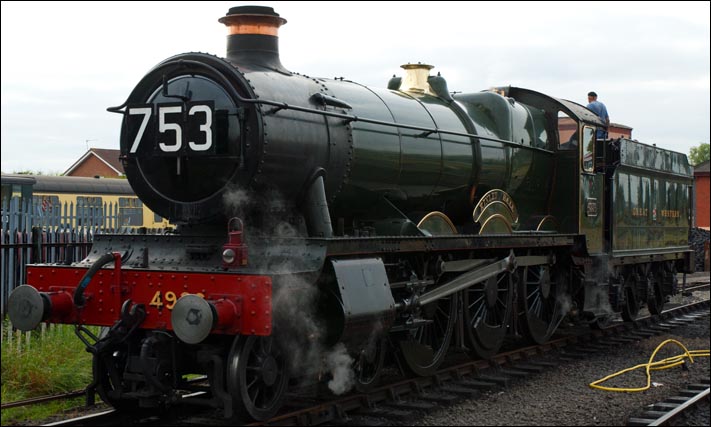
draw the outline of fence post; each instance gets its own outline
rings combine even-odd
[[[107,232],[110,233],[114,233],[115,231],[114,223],[113,218],[113,214],[115,205],[114,203],[110,203],[109,205],[107,219]]]
[[[9,275],[12,274],[9,270],[8,262],[11,255],[11,251],[10,248],[5,246],[9,238],[9,203],[3,200],[2,207],[2,218],[0,241],[0,257],[1,259],[0,264],[1,268],[0,273],[0,307],[2,314],[2,320],[5,316],[5,303],[9,285]]]
[[[10,245],[7,266],[7,280],[3,287],[3,302],[2,313],[4,318],[7,311],[7,300],[9,293],[15,288],[16,282],[16,275],[17,253],[16,248],[12,247],[17,243],[17,218],[19,202],[19,198],[12,198],[10,204],[10,208],[8,214],[8,242]]]
[[[18,243],[23,246],[18,247],[19,263],[18,276],[18,281],[15,286],[25,283],[25,266],[28,262],[29,251],[25,244],[29,243],[29,229],[27,228],[29,221],[29,215],[27,211],[27,200],[25,200],[20,203],[19,209],[18,238]]]
[[[42,238],[42,231],[41,227],[36,226],[31,229],[32,236],[31,239],[32,243],[31,260],[32,263],[41,263]]]

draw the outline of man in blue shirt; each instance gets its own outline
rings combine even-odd
[[[594,91],[588,92],[588,99],[589,103],[587,106],[587,108],[594,112],[605,124],[606,128],[598,128],[596,138],[599,139],[607,139],[607,126],[608,128],[610,123],[609,116],[607,110],[605,106],[602,102],[597,101],[597,95]]]

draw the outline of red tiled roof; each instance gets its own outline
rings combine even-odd
[[[122,174],[124,174],[124,170],[122,165],[119,159],[120,154],[120,150],[114,149],[105,149],[91,148],[90,150],[96,155]]]

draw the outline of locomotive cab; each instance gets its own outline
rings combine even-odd
[[[547,179],[539,184],[528,180],[525,193],[515,194],[516,202],[523,205],[531,198],[541,199],[541,195],[546,195],[544,214],[548,216],[546,225],[558,232],[586,234],[587,248],[592,253],[599,253],[603,251],[602,229],[603,225],[602,217],[596,212],[603,212],[604,156],[603,141],[596,141],[594,137],[596,128],[604,125],[596,115],[581,105],[570,101],[554,98],[532,90],[514,87],[493,88],[494,93],[515,101],[533,112],[540,111],[539,118],[517,127],[521,129],[533,129],[537,142],[533,145],[541,150],[532,150],[533,164],[541,168],[537,172]],[[579,194],[571,199],[570,194]]]

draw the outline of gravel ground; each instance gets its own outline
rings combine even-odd
[[[604,354],[594,355],[582,361],[562,363],[561,367],[540,374],[515,384],[508,389],[491,391],[479,398],[426,414],[414,422],[414,425],[625,425],[628,417],[641,413],[646,405],[657,403],[673,395],[687,384],[710,378],[711,372],[709,358],[699,358],[685,370],[680,367],[652,372],[652,382],[658,385],[644,392],[632,393],[609,392],[589,388],[588,383],[628,367],[647,362],[655,348],[663,341],[670,338],[680,341],[690,350],[710,348],[709,320],[683,327],[675,328],[672,332],[611,349]],[[646,385],[646,376],[639,370],[614,379],[604,384],[609,386],[640,387]],[[656,360],[681,353],[677,346],[667,346],[658,353]],[[696,292],[693,297],[677,297],[679,303],[697,299],[707,293]],[[700,411],[700,420],[708,425],[708,405],[704,412]]]

